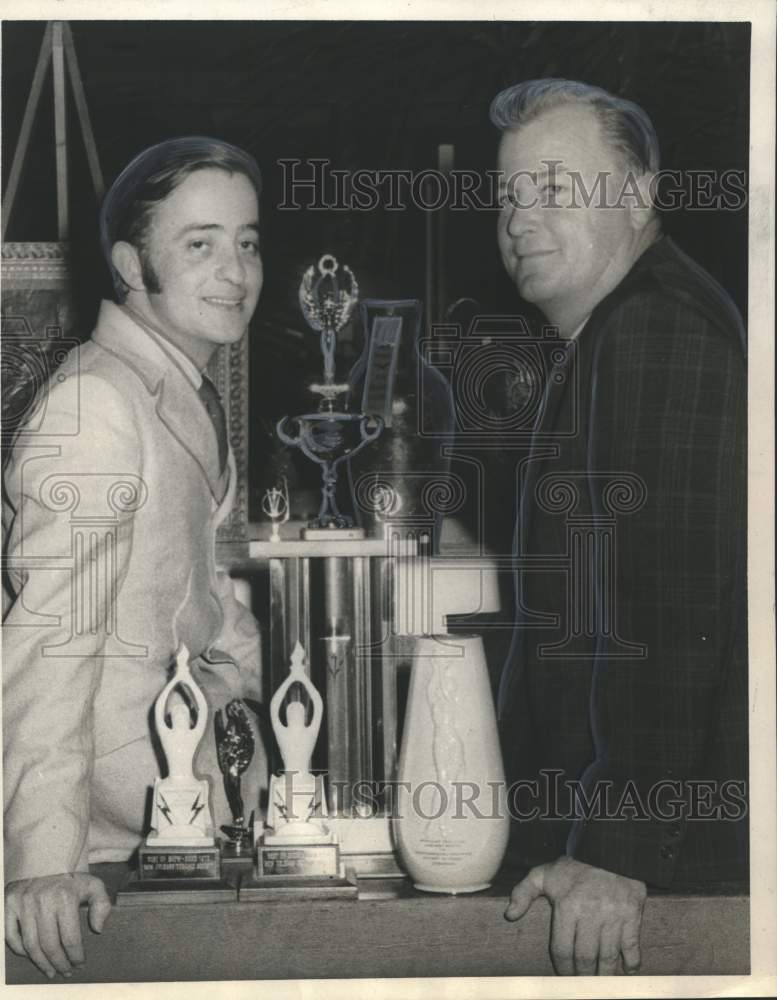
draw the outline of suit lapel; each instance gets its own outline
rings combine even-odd
[[[228,464],[223,475],[219,469],[218,448],[214,427],[195,389],[183,374],[167,373],[160,383],[156,401],[156,412],[169,431],[192,456],[199,465],[217,502],[221,503],[226,492],[228,477]]]
[[[117,356],[138,374],[152,397],[157,415],[169,432],[191,455],[200,468],[217,503],[221,503],[226,495],[229,478],[229,462],[222,474],[219,467],[218,450],[215,429],[195,388],[174,359],[165,352],[161,345],[113,303],[103,302],[93,340],[103,348]]]

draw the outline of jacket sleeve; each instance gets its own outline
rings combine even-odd
[[[47,396],[41,432],[20,438],[5,475],[4,532],[6,539],[3,680],[5,881],[87,870],[90,779],[94,760],[93,703],[102,680],[104,647],[132,549],[133,513],[143,496],[140,447],[128,406],[114,388],[101,379],[81,375],[74,407],[71,393],[56,382]]]
[[[212,662],[225,658],[233,662],[239,671],[243,697],[262,702],[261,646],[259,625],[250,610],[236,598],[234,584],[228,573],[222,568],[217,567],[216,584],[223,615],[222,627],[208,654],[208,659]]]
[[[613,818],[592,815],[575,821],[567,846],[568,853],[581,861],[659,886],[670,885],[688,828],[687,810],[692,807],[694,781],[703,781],[721,690],[731,666],[736,631],[744,621],[746,444],[746,372],[741,345],[690,305],[643,292],[618,305],[602,330],[594,361],[588,461],[589,473],[628,473],[641,478],[646,496],[640,510],[617,516],[614,621],[619,637],[646,647],[640,658],[595,658],[590,717],[597,756],[582,778],[591,797],[596,787],[606,787],[609,804],[619,806]],[[592,504],[601,506],[592,483]]]

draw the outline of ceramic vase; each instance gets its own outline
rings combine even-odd
[[[396,803],[392,823],[394,839],[403,865],[417,889],[443,893],[470,893],[489,887],[506,851],[509,828],[504,771],[492,696],[481,636],[442,635],[421,637],[416,641],[400,755]]]

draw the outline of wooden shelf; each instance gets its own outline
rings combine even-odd
[[[114,909],[100,937],[90,932],[83,913],[86,965],[74,971],[69,983],[322,978],[327,979],[554,975],[548,954],[550,905],[538,900],[518,926],[503,919],[510,882],[472,896],[451,897],[422,894],[406,886],[404,898],[249,903],[197,904],[177,907],[154,905]],[[749,898],[743,890],[731,887],[714,894],[688,890],[650,895],[646,905],[642,933],[643,975],[740,975],[749,973]],[[30,962],[5,951],[8,984],[48,982]],[[125,866],[98,866],[94,871],[115,887]]]

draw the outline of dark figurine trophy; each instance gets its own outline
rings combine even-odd
[[[224,854],[241,855],[243,851],[252,849],[253,816],[247,825],[243,798],[241,792],[241,777],[254,757],[255,741],[244,704],[239,700],[233,700],[226,705],[223,717],[220,709],[215,713],[214,724],[218,763],[222,774],[226,798],[232,814],[232,824],[220,828],[229,840],[222,849]]]

